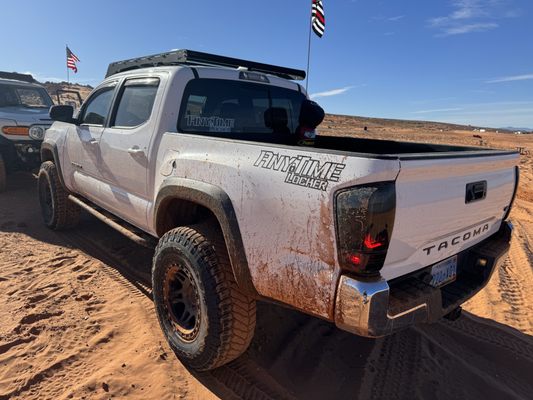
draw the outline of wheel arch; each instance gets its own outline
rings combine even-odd
[[[53,161],[56,167],[58,173],[58,177],[61,184],[65,187],[65,183],[63,177],[58,150],[56,145],[45,142],[43,142],[40,150],[41,162],[49,161]]]
[[[169,230],[179,226],[183,226],[196,223],[202,220],[212,217],[216,220],[222,232],[228,253],[234,277],[240,289],[247,294],[256,297],[258,296],[252,281],[236,214],[229,196],[219,187],[208,183],[182,178],[169,178],[164,181],[157,195],[154,211],[154,228],[159,237]]]

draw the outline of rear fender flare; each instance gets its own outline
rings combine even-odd
[[[258,296],[252,281],[236,214],[230,198],[226,192],[218,186],[207,183],[184,178],[167,178],[160,187],[155,204],[153,225],[158,236],[162,236],[165,232],[158,231],[160,226],[159,218],[163,218],[166,203],[171,200],[183,200],[197,204],[209,210],[216,218],[221,228],[230,260],[233,273],[239,288],[247,294],[256,297]]]

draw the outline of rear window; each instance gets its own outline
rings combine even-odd
[[[184,93],[178,125],[178,131],[186,133],[198,133],[249,140],[271,140],[278,141],[284,137],[288,138],[296,132],[301,104],[305,97],[301,92],[269,85],[238,81],[211,79],[194,79],[189,82]]]

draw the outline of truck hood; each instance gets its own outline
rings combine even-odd
[[[38,108],[16,107],[0,107],[0,120],[4,119],[16,121],[18,125],[30,125],[39,123],[40,124],[51,124],[52,122],[49,116],[49,110],[45,108]]]

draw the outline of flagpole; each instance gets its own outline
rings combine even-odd
[[[69,82],[69,72],[68,63],[66,63],[67,67],[67,85],[71,84]],[[66,44],[66,49],[68,49],[68,44]]]
[[[306,77],[306,92],[308,91],[309,75],[310,58],[311,48],[311,42],[312,22],[312,18],[313,17],[309,18],[309,25],[308,44],[307,64]],[[313,0],[311,0],[311,6],[313,6]]]

